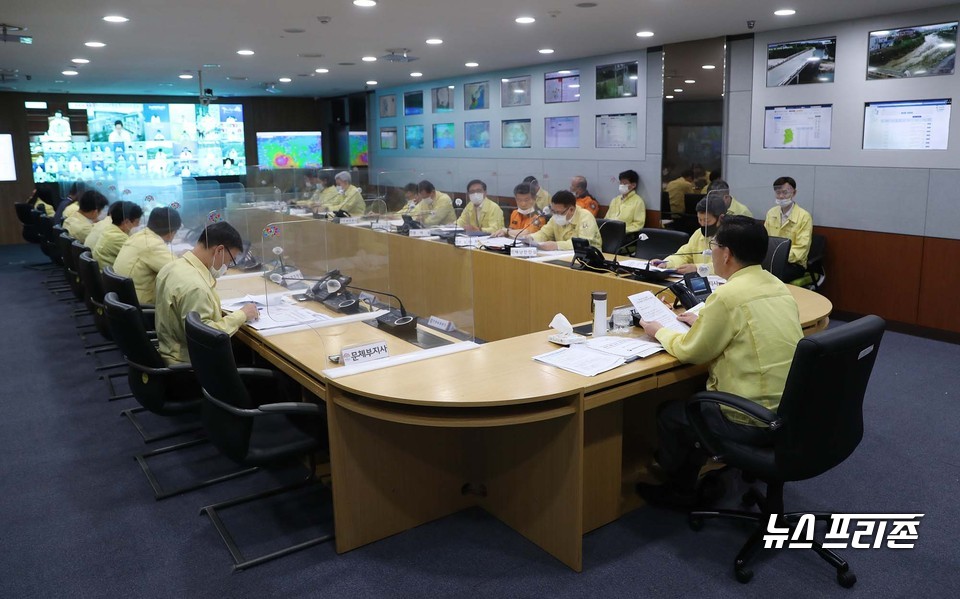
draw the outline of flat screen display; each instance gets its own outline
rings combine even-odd
[[[544,74],[544,103],[578,102],[580,98],[580,77],[579,70],[576,69],[572,70],[562,70]]]
[[[530,119],[513,119],[502,121],[501,140],[501,144],[502,148],[531,148],[531,123]]]
[[[768,44],[767,59],[767,86],[772,87],[801,84],[833,82],[836,57],[836,37]]]
[[[865,104],[863,150],[947,150],[952,99],[943,99],[919,100],[891,102],[871,102]]]
[[[380,129],[380,148],[387,150],[394,150],[398,149],[398,133],[396,127],[384,127]]]
[[[596,100],[636,96],[639,69],[637,61],[632,62],[603,65],[596,67]]]
[[[832,104],[823,105],[805,105],[770,107],[765,107],[764,134],[764,149],[827,149],[831,148]]]
[[[321,138],[322,134],[318,131],[310,132],[256,132],[258,159],[258,165],[264,170],[287,169],[318,168],[323,167],[323,162]]]
[[[349,138],[350,166],[369,166],[369,155],[368,134],[364,131],[349,131]]]
[[[625,114],[616,114],[596,115],[596,148],[637,148],[637,113],[627,113]]]
[[[16,173],[13,149],[12,134],[0,134],[0,181],[16,181]]]
[[[953,22],[875,31],[869,33],[867,79],[872,80],[922,77],[954,74],[958,26],[958,21]]]
[[[433,141],[432,142],[434,149],[453,149],[456,147],[455,140],[455,127],[454,123],[432,124]]]
[[[404,127],[405,135],[405,149],[424,149],[424,129],[423,125],[408,125]]]
[[[464,148],[490,148],[490,121],[474,121],[464,123]]]
[[[544,132],[545,138],[545,148],[579,148],[579,116],[565,116],[563,117],[549,117],[545,118]]]

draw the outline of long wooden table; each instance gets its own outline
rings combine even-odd
[[[402,297],[409,310],[422,316],[459,311],[462,329],[472,324],[476,337],[490,341],[473,350],[337,379],[326,378],[321,371],[333,366],[326,357],[345,345],[384,337],[379,330],[357,322],[328,332],[304,331],[265,337],[245,327],[239,336],[327,405],[337,551],[344,552],[471,506],[482,507],[575,570],[582,570],[582,534],[608,523],[642,504],[632,487],[645,476],[656,439],[654,410],[662,400],[690,395],[703,387],[705,368],[681,364],[664,352],[593,377],[583,377],[533,361],[530,357],[554,349],[545,330],[554,313],[562,312],[574,322],[589,320],[590,291],[607,290],[612,305],[628,303],[625,296],[657,287],[604,274],[587,272],[354,227],[323,224],[327,265],[348,261],[359,252],[386,251],[391,267],[368,275]],[[825,329],[832,306],[826,298],[804,289],[790,288],[798,302],[805,332]],[[223,280],[217,287],[224,298],[265,288],[260,279]],[[389,337],[391,356],[417,350],[414,345]]]

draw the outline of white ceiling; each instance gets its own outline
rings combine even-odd
[[[205,2],[201,0],[94,0],[54,3],[37,0],[4,0],[0,5],[0,22],[28,27],[34,45],[0,43],[0,69],[20,69],[20,81],[0,84],[5,91],[185,95],[197,95],[197,80],[183,81],[177,75],[211,62],[221,67],[204,69],[204,85],[219,95],[266,95],[260,85],[288,75],[294,82],[276,86],[289,96],[333,96],[364,90],[366,80],[375,79],[383,87],[408,83],[411,71],[423,72],[425,81],[464,74],[466,61],[478,61],[483,72],[748,32],[746,20],[756,20],[755,32],[946,5],[943,0],[914,0],[907,6],[900,0],[734,0],[595,0],[596,8],[577,8],[578,0],[382,0],[372,10],[355,7],[350,0],[275,0],[271,2]],[[360,62],[364,55],[383,56],[388,48],[409,48],[420,60],[407,64]],[[64,77],[61,72],[77,57],[91,60],[76,77]],[[130,17],[129,23],[114,25],[101,20],[108,13]],[[799,10],[793,17],[774,17],[773,10],[788,7]],[[513,22],[521,14],[536,17],[536,24],[523,26]],[[107,43],[105,48],[93,49],[83,46],[90,39]],[[640,39],[634,34],[643,28],[656,32],[654,37]],[[441,46],[428,46],[424,41],[433,36],[445,40]],[[254,57],[237,56],[237,49],[254,49]],[[536,51],[545,46],[556,50],[547,57]],[[300,58],[301,53],[323,54],[322,58]],[[314,74],[317,67],[329,68],[328,75]],[[246,76],[246,81],[228,81],[227,76]],[[320,15],[333,17],[327,25],[317,20]],[[303,29],[303,33],[286,33],[290,28]]]

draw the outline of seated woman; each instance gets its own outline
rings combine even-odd
[[[675,253],[661,260],[652,260],[651,264],[658,267],[674,269],[683,274],[697,272],[698,265],[705,265],[708,272],[712,274],[711,256],[703,253],[708,249],[720,223],[726,213],[726,206],[723,200],[719,197],[711,195],[700,200],[696,207],[697,216],[700,227],[690,237],[689,241],[678,249]]]
[[[493,237],[502,237],[506,236],[515,237],[520,233],[531,234],[540,230],[546,222],[539,212],[536,207],[536,200],[529,183],[519,183],[514,190],[514,194],[517,205],[517,209],[512,212],[508,228],[502,228],[493,233]]]

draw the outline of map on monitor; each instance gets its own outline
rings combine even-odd
[[[764,149],[831,149],[832,104],[818,105],[771,106],[765,107],[764,128]]]
[[[321,136],[321,132],[317,131],[310,132],[256,132],[258,163],[263,170],[310,168],[321,168],[323,164]]]
[[[952,99],[939,99],[877,102],[865,103],[863,146],[863,150],[946,150],[948,145],[951,105]]]

